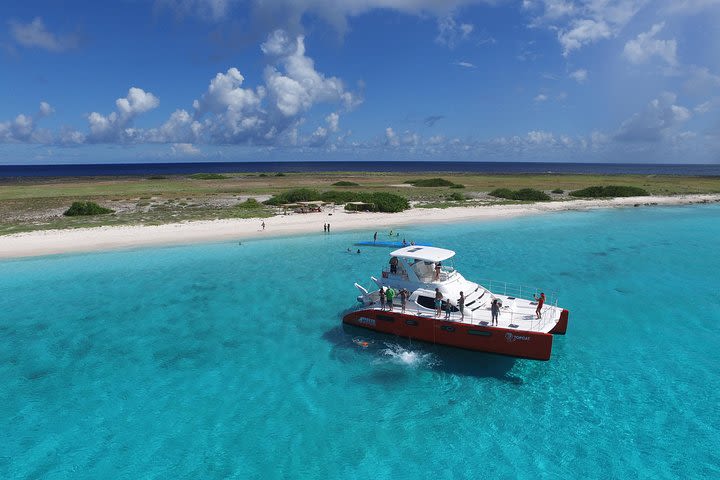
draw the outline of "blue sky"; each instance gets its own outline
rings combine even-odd
[[[344,0],[132,0],[105,2],[11,0],[0,5],[0,164],[278,160],[400,160],[720,163],[720,0]]]

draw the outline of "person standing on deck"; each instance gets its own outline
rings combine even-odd
[[[390,268],[390,273],[396,274],[397,273],[398,259],[399,258],[392,256],[389,262]]]
[[[500,305],[497,299],[493,299],[492,303],[491,304],[491,319],[492,325],[497,325],[498,323],[498,318],[500,309]]]
[[[405,289],[401,289],[399,295],[400,295],[401,303],[401,312],[405,314],[407,300],[409,292]]]
[[[465,298],[463,293],[461,290],[459,299],[457,301],[457,307],[459,310],[461,314],[461,321],[464,321],[464,310]]]
[[[436,317],[440,317],[441,313],[442,303],[443,294],[439,291],[439,288],[435,288],[435,297],[434,304],[436,311]]]
[[[392,288],[388,287],[386,293],[387,303],[389,311],[393,311],[393,301],[395,296],[395,292]]]
[[[536,318],[541,318],[541,310],[544,304],[546,299],[545,294],[541,292],[539,297],[535,295],[533,295],[533,297],[537,302],[536,314]]]
[[[381,306],[381,310],[385,311],[386,297],[385,292],[382,286],[379,291],[380,302]]]
[[[442,266],[441,262],[437,262],[435,265],[435,275],[434,280],[439,280]]]

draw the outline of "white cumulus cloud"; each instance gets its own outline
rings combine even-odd
[[[669,65],[673,66],[677,64],[677,43],[675,39],[662,40],[654,38],[664,27],[664,22],[653,25],[651,29],[647,32],[639,34],[636,38],[627,42],[624,47],[623,56],[632,63],[637,64],[645,63],[653,57],[658,57],[665,61]]]
[[[24,47],[33,48],[39,48],[54,52],[62,52],[77,47],[79,42],[77,36],[73,35],[60,36],[48,31],[41,17],[36,17],[28,24],[16,21],[10,21],[10,32],[13,39],[16,43]]]
[[[572,79],[581,84],[585,82],[588,78],[588,74],[587,70],[583,69],[579,69],[570,73],[569,76]]]
[[[650,101],[643,111],[635,114],[623,122],[615,138],[622,141],[637,142],[654,142],[659,141],[666,137],[671,130],[685,122],[692,116],[690,110],[685,107],[676,104],[677,98],[675,94],[670,92],[665,92],[657,98]]]
[[[87,116],[90,132],[86,140],[92,143],[112,142],[116,141],[125,142],[137,139],[139,132],[131,127],[133,119],[139,114],[144,113],[155,108],[159,105],[159,99],[152,94],[136,87],[130,88],[126,97],[117,99],[116,104],[118,111],[105,115],[93,111]]]

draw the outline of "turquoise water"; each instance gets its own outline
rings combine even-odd
[[[355,301],[354,281],[365,283],[387,260],[387,249],[364,249],[360,255],[344,253],[352,241],[369,238],[372,231],[257,241],[68,256],[0,262],[0,478],[203,478],[527,478],[720,478],[720,379],[718,369],[720,310],[720,252],[720,206],[701,206],[566,213],[485,223],[402,229],[406,237],[457,250],[456,266],[469,278],[494,278],[559,290],[561,303],[572,311],[567,337],[556,337],[550,362],[535,362],[431,346],[341,327],[341,311]],[[371,342],[367,349],[353,343],[353,337]]]

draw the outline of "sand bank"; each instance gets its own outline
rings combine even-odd
[[[632,207],[638,205],[677,205],[699,203],[720,202],[720,194],[707,195],[695,195],[636,197],[604,200],[577,200],[516,205],[500,205],[435,209],[416,208],[400,213],[348,213],[341,209],[308,214],[293,214],[264,219],[266,226],[265,231],[261,227],[262,219],[236,219],[177,223],[154,226],[126,226],[104,227],[64,230],[49,230],[0,236],[0,258],[13,258],[161,245],[182,244],[216,241],[227,241],[323,232],[323,223],[330,223],[332,232],[356,230],[385,231],[403,226],[433,223],[446,223],[489,220],[552,212],[617,207]]]

